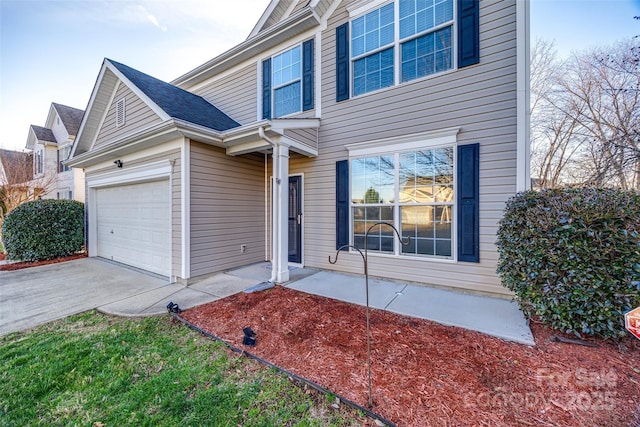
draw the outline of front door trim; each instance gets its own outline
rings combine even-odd
[[[300,181],[299,190],[299,200],[301,219],[300,228],[299,226],[300,233],[300,237],[299,254],[300,262],[295,262],[289,261],[288,264],[293,266],[302,267],[304,266],[304,224],[305,218],[304,211],[305,213],[304,204],[304,173],[300,173],[296,174],[289,174],[289,182],[291,182],[291,178],[298,177]]]

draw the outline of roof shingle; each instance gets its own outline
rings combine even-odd
[[[202,97],[150,76],[125,65],[108,59],[108,61],[138,88],[171,117],[206,127],[218,131],[225,131],[241,125]]]

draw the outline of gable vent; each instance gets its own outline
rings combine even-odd
[[[118,100],[116,104],[116,127],[120,127],[125,125],[126,114],[125,105],[125,98],[121,98],[123,99]]]

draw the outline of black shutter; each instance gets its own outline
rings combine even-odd
[[[457,159],[457,180],[458,228],[458,261],[479,262],[479,143],[466,145],[458,146]]]
[[[458,67],[460,68],[479,63],[479,0],[458,0]]]
[[[262,66],[262,119],[271,119],[271,60],[270,58],[263,61]]]
[[[341,246],[349,244],[349,165],[348,160],[344,160],[336,162],[336,249],[339,249]]]
[[[303,53],[302,57],[303,61],[302,79],[303,111],[309,110],[314,108],[314,40],[312,39],[303,43],[302,47]]]
[[[350,94],[349,81],[349,34],[348,27],[349,23],[346,23],[336,28],[336,101],[339,102],[348,99]]]

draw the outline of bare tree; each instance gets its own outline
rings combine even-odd
[[[632,41],[618,43],[615,47],[602,48],[575,54],[566,61],[557,60],[553,43],[538,40],[531,51],[532,172],[539,178],[539,185],[544,188],[568,184],[611,186],[627,189],[633,188],[640,189],[640,45]]]
[[[538,179],[538,186],[542,188],[553,188],[576,178],[571,172],[577,160],[577,154],[581,148],[584,141],[577,133],[578,122],[575,118],[583,107],[582,103],[577,103],[567,95],[563,88],[563,81],[566,67],[564,62],[559,60],[553,43],[544,40],[538,39],[531,50],[531,158],[533,175]],[[566,114],[569,110],[574,114]]]
[[[586,156],[581,164],[587,174],[589,183],[600,186],[605,185],[615,186],[624,189],[640,189],[640,45],[629,40],[610,48],[595,49],[581,54],[575,54],[568,63],[561,88],[582,108],[571,110],[563,110],[566,115],[578,122],[580,135],[588,140]]]
[[[6,150],[0,150],[0,235],[2,224],[6,215],[18,206],[28,201],[37,199],[51,192],[56,185],[57,175],[54,173],[46,173],[34,179],[33,166],[33,154]]]

